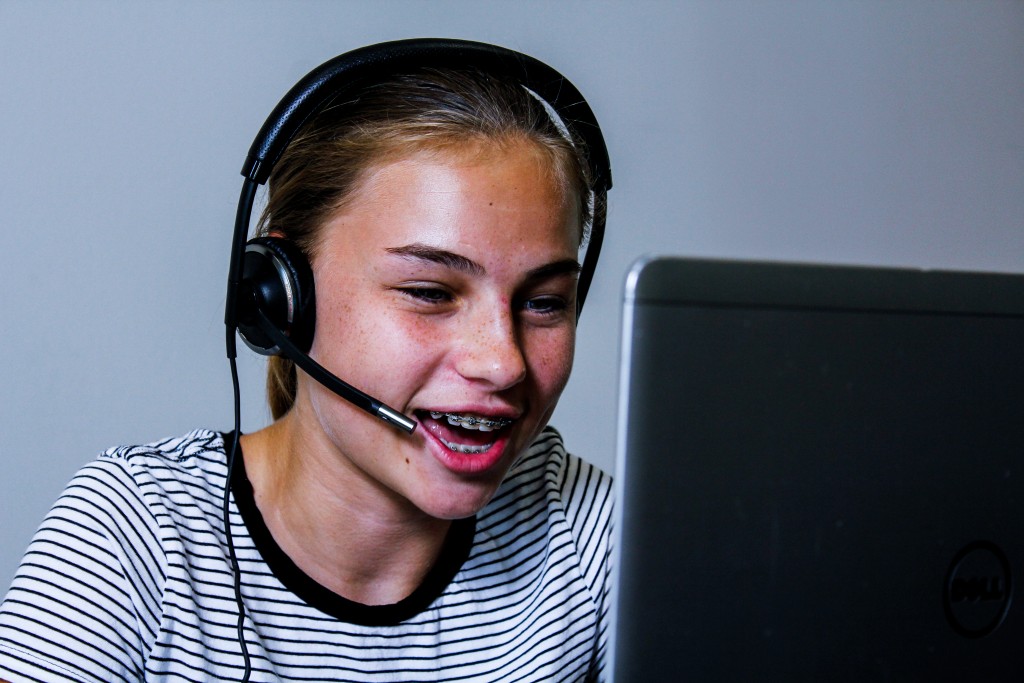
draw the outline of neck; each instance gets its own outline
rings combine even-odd
[[[364,475],[318,431],[299,428],[300,419],[293,412],[272,425],[241,440],[246,470],[253,487],[255,502],[277,544],[303,572],[322,585],[345,598],[367,605],[393,604],[408,596],[419,586],[438,557],[451,521],[430,517],[405,500]]]

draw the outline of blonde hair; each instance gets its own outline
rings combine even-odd
[[[504,145],[523,140],[532,142],[548,155],[554,175],[577,201],[582,244],[595,213],[605,211],[592,200],[591,176],[581,140],[573,138],[561,122],[554,119],[543,102],[518,83],[473,70],[457,71],[431,69],[399,76],[368,85],[329,104],[303,127],[281,156],[269,178],[267,200],[257,232],[289,238],[310,261],[316,255],[320,231],[325,222],[353,196],[360,181],[372,167],[406,155],[429,150],[464,149],[469,143]],[[274,420],[288,412],[296,399],[297,375],[293,362],[277,355],[268,361],[267,398]]]

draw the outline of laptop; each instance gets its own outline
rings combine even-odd
[[[664,257],[643,259],[632,268],[625,287],[617,455],[616,549],[611,664],[615,681],[1024,681],[1024,602],[1016,595],[1024,578],[1024,276]]]

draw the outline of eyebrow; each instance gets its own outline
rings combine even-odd
[[[535,281],[558,277],[566,275],[578,275],[582,269],[581,265],[575,259],[567,258],[543,265],[528,272],[525,279],[527,281]]]
[[[476,276],[484,275],[486,271],[484,267],[471,259],[453,252],[428,246],[421,243],[414,243],[398,247],[386,248],[387,253],[411,260],[420,260],[438,264],[448,268]],[[533,281],[566,275],[577,275],[581,270],[581,265],[575,259],[567,258],[540,266],[527,272],[524,280]]]
[[[386,252],[408,259],[426,261],[439,264],[451,269],[474,275],[484,275],[485,269],[481,265],[470,259],[450,251],[435,248],[419,243],[415,243],[399,247],[387,248]]]

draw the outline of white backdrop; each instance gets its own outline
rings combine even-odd
[[[0,428],[0,592],[4,589],[35,526],[73,472],[103,447],[173,435],[198,426],[231,428],[230,385],[221,322],[230,235],[243,158],[256,131],[280,96],[309,69],[346,49],[383,40],[430,35],[494,42],[535,55],[567,74],[586,95],[606,132],[615,176],[605,253],[581,324],[576,370],[555,419],[572,450],[612,469],[620,287],[629,262],[648,252],[1024,272],[1024,2],[909,0],[901,2],[480,2],[476,0],[329,2],[0,2],[0,184],[3,392]],[[243,353],[244,429],[255,429],[268,419],[262,401],[262,360]]]

